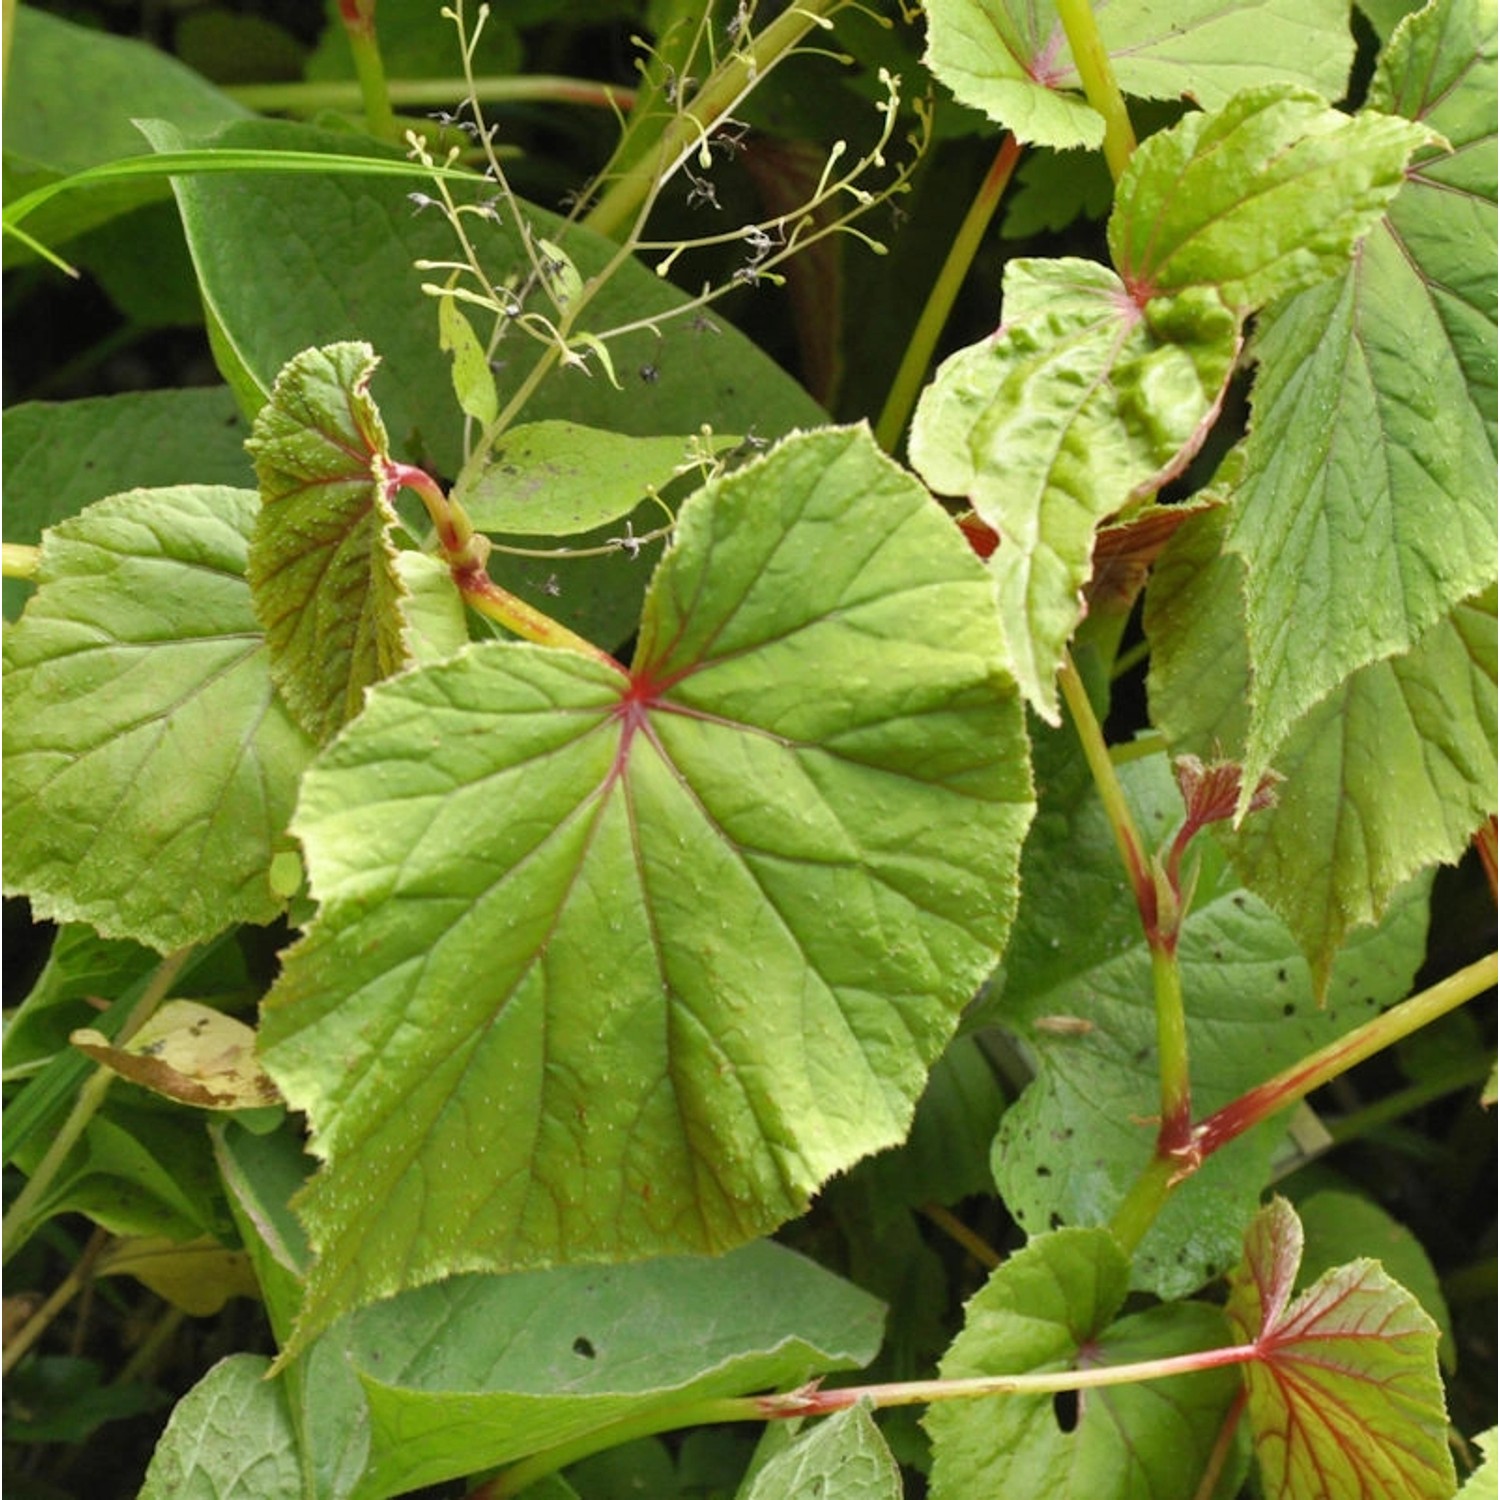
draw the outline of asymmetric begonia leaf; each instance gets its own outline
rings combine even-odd
[[[487,456],[486,467],[454,495],[478,529],[506,534],[564,536],[588,531],[631,514],[650,489],[663,489],[681,474],[700,472],[716,453],[741,442],[736,436],[671,436],[637,437],[564,421],[546,421],[510,428],[497,439]]]
[[[466,1275],[363,1311],[330,1336],[344,1362],[358,1373],[368,1402],[368,1455],[350,1500],[377,1500],[521,1458],[692,1401],[794,1385],[814,1374],[864,1365],[878,1352],[884,1320],[882,1306],[866,1293],[781,1246],[762,1240],[715,1259],[671,1257],[619,1267],[564,1267],[503,1277]],[[308,1393],[308,1430],[314,1446],[337,1431],[338,1413],[321,1411],[316,1390]]]
[[[1456,1485],[1436,1353],[1438,1329],[1410,1294],[1366,1258],[1326,1273],[1293,1300],[1292,1292],[1302,1250],[1302,1228],[1291,1206],[1278,1197],[1258,1215],[1246,1236],[1244,1260],[1231,1277],[1227,1314],[1243,1341],[1255,1343],[1258,1358],[1246,1366],[1250,1421],[1266,1500],[1450,1500]]]
[[[1282,775],[1277,806],[1248,819],[1238,832],[1219,831],[1243,880],[1283,918],[1306,955],[1320,993],[1349,930],[1380,919],[1402,882],[1436,862],[1455,860],[1495,805],[1493,766],[1497,755],[1495,601],[1493,589],[1465,602],[1430,629],[1412,652],[1362,667],[1299,721],[1275,757]],[[1243,563],[1221,546],[1230,511],[1220,510],[1184,525],[1161,557],[1148,592],[1145,629],[1152,644],[1151,715],[1175,751],[1241,757],[1247,731],[1251,682],[1242,595]]]
[[[215,1365],[176,1406],[154,1453],[138,1500],[265,1500],[302,1494],[297,1433],[282,1381],[265,1379],[270,1362],[261,1355],[235,1354]]]
[[[387,442],[380,415],[369,395],[368,382],[378,362],[369,345],[350,342],[302,352],[279,375],[269,401],[257,417],[249,444],[263,501],[249,555],[249,581],[256,614],[265,630],[273,679],[303,727],[317,740],[326,740],[362,708],[365,688],[409,663],[399,603],[403,588],[390,531],[398,521],[383,471]]]
[[[1038,777],[1044,789],[1035,830],[1022,858],[1022,900],[999,991],[984,1012],[1016,1031],[1035,1060],[1036,1076],[1001,1119],[991,1164],[1009,1211],[1031,1234],[1061,1224],[1106,1223],[1152,1155],[1160,1103],[1151,963],[1135,906],[1122,879],[1112,831],[1073,746],[1067,759],[1058,766],[1058,747],[1039,747]],[[1189,859],[1201,858],[1193,906],[1183,928],[1180,950],[1195,1112],[1200,1117],[1405,996],[1423,955],[1426,883],[1405,893],[1383,927],[1361,936],[1339,963],[1327,1003],[1319,1008],[1310,976],[1285,925],[1238,885],[1212,841],[1200,839]],[[1164,1297],[1184,1296],[1234,1262],[1282,1132],[1274,1122],[1216,1151],[1171,1197],[1132,1261],[1133,1284]],[[1164,756],[1119,767],[1141,836],[1154,848],[1171,836],[1182,820],[1182,803]]]
[[[1495,435],[1496,293],[1494,124],[1496,111],[1496,12],[1493,0],[1437,0],[1404,24],[1382,58],[1371,102],[1440,130],[1453,147],[1420,154],[1394,203],[1343,276],[1266,310],[1252,349],[1259,363],[1244,477],[1231,523],[1228,545],[1244,558],[1254,717],[1246,752],[1248,786],[1270,764],[1299,719],[1359,667],[1410,650],[1445,614],[1496,577]]]
[[[1353,51],[1346,7],[1331,0],[1230,0],[1179,0],[1168,9],[1147,0],[1115,0],[1097,9],[1097,25],[1119,85],[1126,94],[1144,98],[1192,98],[1205,109],[1218,108],[1238,89],[1262,83],[1298,83],[1332,99],[1344,94]],[[1024,142],[1064,149],[1101,144],[1104,120],[1076,92],[1081,86],[1052,0],[928,0],[928,66],[959,100],[981,110]]]
[[[944,363],[918,403],[910,443],[911,462],[939,493],[964,496],[1004,540],[992,559],[1012,669],[1032,705],[1051,722],[1059,721],[1054,675],[1080,616],[1097,524],[1132,500],[1152,491],[1186,463],[1206,433],[1239,349],[1238,320],[1209,292],[1157,299],[1139,308],[1114,273],[1090,261],[1011,261],[1005,270],[1001,327],[994,337],[960,351]]]
[[[726,1249],[795,1216],[827,1176],[904,1135],[928,1068],[1003,945],[1014,900],[1015,859],[1032,808],[1021,707],[1002,666],[990,578],[941,509],[858,428],[802,435],[690,497],[652,584],[630,673],[583,654],[489,642],[372,688],[365,709],[307,773],[295,823],[321,913],[286,961],[263,1012],[264,1061],[290,1102],[308,1112],[325,1166],[299,1202],[318,1254],[297,1343],[348,1308],[452,1272]]]
[[[243,571],[257,502],[252,492],[203,486],[132,492],[105,499],[46,533],[38,591],[5,638],[4,786],[9,825],[4,851],[6,890],[26,893],[40,915],[89,922],[104,935],[128,937],[166,951],[209,937],[237,922],[268,922],[282,908],[267,879],[275,845],[284,833],[310,746],[276,698]]]
[[[1189,1500],[1196,1494],[1225,1418],[1241,1386],[1237,1370],[1224,1368],[1078,1393],[1076,1423],[1062,1426],[1051,1395],[1014,1394],[932,1403],[923,1421],[933,1440],[932,1492],[936,1500],[1036,1500]],[[1160,1307],[1114,1322],[1129,1287],[1129,1264],[1107,1229],[1067,1229],[1038,1237],[1004,1263],[966,1306],[964,1328],[939,1366],[943,1379],[1094,1368],[1216,1348],[1231,1342],[1220,1311],[1195,1302]],[[1244,1463],[1230,1462],[1214,1495],[1234,1494]]]
[[[815,1495],[820,1500],[901,1500],[903,1487],[896,1461],[865,1406],[856,1406],[832,1416],[799,1435],[787,1449],[773,1457],[755,1475],[742,1500],[804,1500]]]
[[[1111,255],[1127,286],[1139,298],[1194,289],[1215,291],[1235,312],[1247,311],[1341,271],[1358,239],[1372,227],[1400,187],[1408,157],[1432,138],[1429,129],[1397,117],[1367,113],[1352,117],[1330,107],[1319,95],[1302,90],[1270,86],[1244,90],[1213,114],[1193,114],[1141,144],[1120,181],[1108,229]]]

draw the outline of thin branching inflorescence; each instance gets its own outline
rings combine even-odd
[[[857,153],[842,139],[831,146],[814,191],[794,210],[687,239],[650,239],[646,225],[669,185],[680,178],[688,205],[711,214],[723,214],[713,170],[746,149],[750,127],[733,113],[776,62],[798,52],[826,55],[846,64],[852,59],[794,39],[774,58],[761,57],[753,2],[744,0],[723,29],[711,21],[707,6],[686,49],[675,49],[672,65],[643,43],[642,74],[655,76],[642,119],[633,118],[609,166],[576,198],[575,215],[615,176],[630,135],[652,120],[659,131],[653,177],[643,194],[631,228],[602,267],[587,278],[581,274],[564,246],[538,235],[509,182],[496,143],[497,128],[485,124],[475,88],[474,55],[490,9],[480,4],[471,27],[462,0],[443,10],[458,32],[467,96],[447,118],[473,140],[492,190],[471,202],[459,201],[448,182],[434,175],[434,194],[411,194],[415,213],[436,207],[447,218],[457,243],[452,258],[419,260],[416,269],[443,277],[422,283],[425,294],[457,304],[489,323],[478,336],[491,370],[515,361],[499,358],[499,345],[512,335],[538,344],[536,358],[502,407],[496,398],[493,421],[479,422],[471,411],[466,422],[466,464],[456,487],[460,490],[549,373],[558,368],[599,369],[618,387],[610,345],[627,334],[648,330],[659,338],[670,322],[686,318],[695,332],[718,332],[704,309],[735,287],[785,280],[777,271],[791,256],[833,234],[849,234],[882,254],[885,247],[855,221],[906,192],[930,137],[931,111],[927,100],[916,99],[899,163],[888,162],[902,119],[900,79],[882,68],[875,140]],[[738,265],[673,308],[605,328],[586,328],[581,321],[600,290],[629,258],[644,254],[661,277],[694,251],[740,246]],[[495,276],[487,266],[475,223],[501,226],[524,258],[521,270]],[[434,168],[453,166],[461,151],[451,147],[439,160],[419,133],[406,136],[413,159]],[[704,478],[718,472],[731,460],[705,443]],[[735,85],[705,119],[695,109],[710,92],[718,100],[726,76]],[[604,550],[634,551],[653,534],[612,539]],[[829,29],[828,16],[809,8],[810,25]],[[597,548],[529,554],[579,557]]]

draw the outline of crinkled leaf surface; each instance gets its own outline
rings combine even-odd
[[[1238,321],[1210,293],[1160,299],[1138,308],[1114,272],[1090,261],[1012,261],[1004,272],[1003,324],[994,337],[950,356],[918,403],[911,439],[912,463],[935,490],[965,497],[1004,540],[992,561],[1013,669],[1031,704],[1051,722],[1058,720],[1054,675],[1082,611],[1081,589],[1089,577],[1095,527],[1133,498],[1154,488],[1191,457],[1211,420],[1239,347]]]
[[[281,907],[266,879],[275,844],[283,836],[310,746],[276,698],[243,572],[257,502],[253,493],[204,486],[133,492],[108,498],[46,534],[39,590],[5,638],[5,794],[10,823],[4,851],[6,890],[27,893],[39,915],[90,922],[104,935],[130,937],[165,951],[208,937],[237,922],[269,922]]]
[[[650,489],[663,489],[682,473],[696,472],[714,451],[737,445],[737,437],[633,436],[562,421],[544,421],[511,428],[492,445],[484,469],[455,496],[478,529],[515,535],[576,535],[630,515]]]
[[[1435,862],[1458,858],[1476,827],[1495,809],[1494,763],[1497,754],[1495,605],[1493,588],[1438,622],[1409,654],[1364,666],[1301,719],[1278,753],[1278,806],[1248,819],[1237,833],[1220,832],[1245,883],[1280,913],[1306,955],[1320,991],[1348,931],[1381,918],[1400,884]],[[1241,560],[1221,547],[1229,513],[1217,510],[1185,525],[1165,550],[1147,594],[1146,627],[1152,646],[1151,715],[1175,751],[1242,756],[1247,730],[1251,678],[1245,634]]]
[[[1437,0],[1403,26],[1382,58],[1371,102],[1440,130],[1453,148],[1420,154],[1389,211],[1342,277],[1273,306],[1261,320],[1253,350],[1259,362],[1244,479],[1230,529],[1230,546],[1244,558],[1254,715],[1246,756],[1250,786],[1306,712],[1361,666],[1409,650],[1454,607],[1495,579],[1496,206],[1495,202],[1496,12],[1490,0]]]
[[[1022,864],[1022,902],[998,997],[985,1012],[1014,1030],[1034,1057],[1038,1075],[1002,1118],[992,1157],[996,1180],[1011,1212],[1032,1234],[1057,1225],[1106,1223],[1152,1154],[1159,1099],[1150,959],[1106,818],[1072,749],[1065,760],[1054,747],[1039,753],[1040,809]],[[1370,1019],[1381,1005],[1404,998],[1424,951],[1426,885],[1408,891],[1383,927],[1362,937],[1340,961],[1326,1006],[1316,1004],[1311,977],[1284,925],[1257,899],[1241,889],[1211,841],[1199,840],[1202,867],[1180,948],[1196,1112],[1201,1117],[1300,1057]],[[1132,1262],[1134,1284],[1165,1297],[1182,1296],[1233,1264],[1281,1134],[1275,1124],[1242,1137],[1214,1154],[1171,1198]],[[1158,846],[1181,822],[1182,805],[1163,756],[1121,766],[1122,780],[1147,846]]]
[[[1370,113],[1352,117],[1332,108],[1316,93],[1281,87],[1246,88],[1216,113],[1191,115],[1140,145],[1121,180],[1109,226],[1110,253],[1127,285],[1139,296],[1212,288],[1229,308],[1244,312],[1340,271],[1359,237],[1371,228],[1401,186],[1408,156],[1431,138],[1429,130],[1400,118]]]
[[[964,1500],[981,1495],[998,1500],[1033,1500],[1040,1496],[1079,1500],[1192,1500],[1227,1412],[1241,1385],[1237,1371],[1229,1368],[1079,1393],[1076,1427],[1062,1431],[1051,1395],[1009,1395],[933,1403],[923,1421],[933,1440],[932,1491],[937,1500]],[[941,1377],[954,1378],[1091,1368],[1207,1350],[1229,1342],[1221,1312],[1205,1305],[1184,1302],[1113,1321],[1127,1294],[1130,1266],[1107,1230],[1068,1229],[1038,1237],[999,1268],[966,1308],[965,1326],[940,1365]],[[1234,1494],[1243,1465],[1232,1461],[1216,1494]]]
[[[302,1336],[346,1308],[453,1271],[726,1249],[795,1215],[828,1175],[903,1135],[929,1066],[1004,942],[1031,793],[1019,704],[1001,667],[990,578],[927,492],[881,456],[862,429],[802,435],[691,498],[652,585],[630,674],[580,655],[496,642],[384,683],[306,777],[296,822],[322,912],[287,961],[264,1014],[265,1062],[290,1101],[308,1111],[325,1168],[300,1205],[318,1251]]]
[[[302,1494],[297,1455],[297,1434],[282,1382],[265,1380],[270,1361],[259,1355],[235,1354],[215,1365],[176,1406],[154,1453],[139,1500],[268,1500]]]
[[[3,414],[4,540],[19,543],[38,543],[44,528],[77,514],[86,504],[126,490],[187,483],[252,486],[253,474],[243,446],[248,429],[226,387],[140,392],[63,402],[30,402],[7,408]],[[21,579],[5,579],[5,618],[15,618],[33,588]]]
[[[566,1267],[506,1276],[466,1276],[416,1291],[353,1317],[347,1335],[336,1335],[346,1361],[359,1373],[369,1407],[370,1449],[364,1476],[351,1493],[358,1500],[375,1500],[516,1459],[688,1401],[792,1385],[816,1373],[865,1365],[879,1349],[884,1318],[878,1301],[783,1247],[761,1241],[714,1259],[677,1257],[615,1267]]]
[[[1262,1483],[1269,1500],[1448,1500],[1457,1484],[1447,1441],[1447,1419],[1436,1361],[1437,1327],[1408,1293],[1367,1258],[1329,1272],[1293,1300],[1292,1291],[1302,1251],[1302,1228],[1291,1206],[1278,1197],[1259,1214],[1246,1236],[1244,1260],[1231,1278],[1227,1313],[1241,1338],[1255,1344],[1258,1358],[1247,1366],[1250,1419]]]
[[[833,1415],[797,1437],[789,1448],[773,1457],[755,1476],[742,1500],[803,1500],[811,1495],[823,1500],[899,1500],[903,1493],[900,1470],[866,1407],[857,1406]]]
[[[1207,110],[1219,107],[1238,89],[1271,82],[1302,84],[1331,99],[1344,93],[1353,52],[1347,8],[1328,0],[1302,4],[1284,0],[1182,0],[1167,8],[1147,0],[1113,0],[1098,9],[1097,24],[1119,85],[1126,94],[1144,98],[1192,98]],[[1101,144],[1104,120],[1077,93],[1080,86],[1060,21],[1050,0],[1022,5],[1018,0],[929,0],[927,64],[962,102],[978,108],[1026,142],[1063,149]]]
[[[255,611],[265,630],[273,679],[305,730],[317,740],[327,739],[362,708],[365,688],[408,663],[399,604],[402,587],[391,530],[398,520],[385,482],[386,433],[367,387],[378,361],[368,344],[347,343],[303,351],[279,374],[270,399],[256,419],[250,444],[262,500],[249,557],[249,578]]]

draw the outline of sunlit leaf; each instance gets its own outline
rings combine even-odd
[[[1192,98],[1204,109],[1218,109],[1238,89],[1269,83],[1300,84],[1332,99],[1344,94],[1353,48],[1346,7],[1331,0],[1230,0],[1179,0],[1169,10],[1149,0],[1113,0],[1096,11],[1100,35],[1123,92],[1142,98]],[[1104,120],[1084,101],[1062,26],[1051,0],[928,0],[928,65],[962,102],[978,108],[1026,142],[1064,149],[1101,144]]]
[[[1003,323],[995,336],[946,360],[917,406],[910,446],[913,465],[939,493],[964,496],[1003,539],[992,560],[1013,670],[1033,707],[1054,723],[1058,719],[1055,673],[1082,612],[1097,525],[1131,501],[1149,493],[1187,462],[1207,431],[1239,348],[1238,320],[1211,294],[1160,298],[1138,308],[1114,272],[1090,262],[1019,260],[1006,267],[1002,301]]]
[[[270,862],[287,823],[309,745],[276,698],[243,570],[257,503],[253,493],[206,486],[115,495],[51,530],[44,543],[40,588],[5,639],[5,797],[10,820],[4,851],[6,890],[26,892],[40,915],[89,922],[107,936],[127,936],[165,951],[211,936],[238,921],[271,921],[283,904],[267,882]]]
[[[1231,1278],[1227,1315],[1242,1339],[1255,1345],[1258,1358],[1247,1366],[1250,1417],[1261,1479],[1268,1500],[1446,1500],[1457,1483],[1447,1443],[1447,1420],[1436,1362],[1437,1329],[1410,1294],[1368,1258],[1328,1272],[1294,1299],[1292,1291],[1302,1251],[1302,1227],[1284,1199],[1275,1199],[1256,1219],[1246,1237],[1244,1261]]]
[[[1271,307],[1261,320],[1253,350],[1259,364],[1244,476],[1228,543],[1244,560],[1254,714],[1245,757],[1252,776],[1271,764],[1299,719],[1358,668],[1411,650],[1451,609],[1495,579],[1497,550],[1495,494],[1496,238],[1494,139],[1496,107],[1496,11],[1492,0],[1436,0],[1403,25],[1381,59],[1370,102],[1441,131],[1453,148],[1421,151],[1386,216],[1341,278]]]
[[[263,1059],[289,1099],[309,1113],[325,1168],[300,1205],[320,1254],[304,1325],[314,1331],[339,1310],[451,1271],[728,1248],[797,1214],[828,1175],[903,1135],[930,1065],[1004,942],[1030,794],[1020,707],[1001,669],[990,580],[939,506],[856,430],[831,430],[790,440],[767,458],[701,490],[682,507],[675,544],[654,578],[631,673],[570,653],[495,642],[385,683],[307,777],[296,823],[322,912],[287,960],[264,1013]]]

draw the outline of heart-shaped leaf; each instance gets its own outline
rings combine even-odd
[[[300,1203],[318,1253],[300,1338],[351,1306],[454,1271],[725,1249],[795,1216],[826,1177],[904,1134],[928,1068],[1005,941],[1019,842],[1031,813],[1024,725],[1000,656],[990,578],[942,511],[858,429],[795,437],[756,464],[707,486],[682,507],[676,542],[653,579],[630,673],[575,654],[493,642],[384,683],[306,777],[296,823],[322,912],[288,958],[264,1013],[265,1063],[290,1101],[308,1111],[325,1168]]]
[[[1246,1237],[1244,1261],[1231,1278],[1227,1315],[1243,1339],[1254,1343],[1258,1357],[1246,1367],[1251,1422],[1262,1481],[1268,1500],[1399,1500],[1448,1500],[1456,1484],[1436,1354],[1438,1329],[1413,1298],[1372,1260],[1361,1260],[1329,1272],[1293,1300],[1292,1294],[1302,1251],[1302,1228],[1292,1207],[1278,1197],[1258,1215]]]
[[[934,1403],[924,1420],[934,1444],[933,1493],[937,1500],[967,1500],[980,1494],[993,1500],[1189,1500],[1195,1494],[1241,1382],[1234,1368],[1223,1368],[1080,1392],[1072,1422],[1062,1421],[1051,1395],[1006,1395]],[[1107,1229],[1072,1229],[1039,1236],[1000,1267],[965,1309],[965,1326],[940,1365],[944,1379],[1094,1368],[1213,1349],[1228,1341],[1219,1310],[1194,1302],[1160,1307],[1114,1322],[1127,1294],[1129,1265]],[[1234,1493],[1233,1483],[1213,1493]]]

